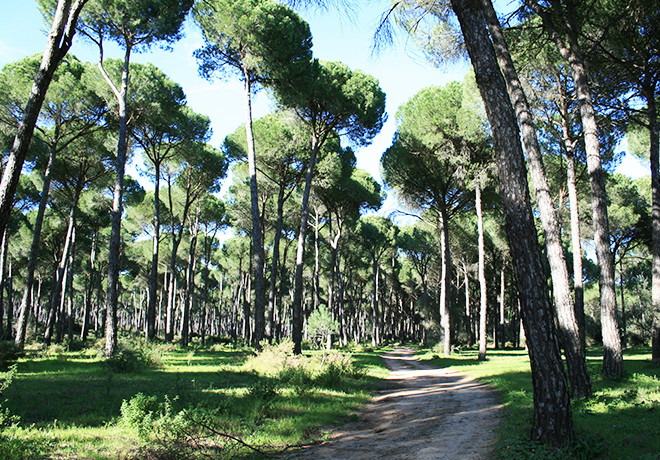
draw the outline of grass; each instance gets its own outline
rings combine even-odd
[[[651,363],[649,348],[628,350],[624,355],[625,374],[621,380],[608,379],[601,373],[602,349],[594,349],[588,351],[587,363],[594,389],[592,398],[572,402],[573,417],[576,441],[572,446],[561,450],[553,450],[529,441],[532,418],[533,398],[529,360],[525,350],[488,350],[488,361],[479,363],[477,350],[464,350],[442,359],[431,350],[420,350],[419,358],[437,366],[450,367],[492,385],[499,393],[507,415],[501,427],[498,451],[500,458],[513,459],[564,459],[568,458],[585,459],[660,459],[660,366]]]
[[[77,352],[29,350],[18,362],[13,381],[2,395],[0,406],[21,419],[17,425],[9,422],[0,427],[0,458],[198,458],[208,453],[220,458],[255,457],[255,451],[240,442],[258,447],[265,455],[279,452],[286,446],[322,439],[328,426],[342,422],[370,398],[370,394],[387,374],[379,357],[380,350],[372,351],[355,348],[326,356],[324,363],[321,352],[305,351],[305,357],[295,358],[282,347],[269,347],[259,356],[248,348],[217,345],[207,348],[182,349],[169,345],[153,347],[133,343],[125,344],[126,354],[114,363],[107,363],[98,352],[97,347]]]

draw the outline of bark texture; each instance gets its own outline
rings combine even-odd
[[[574,397],[587,397],[591,395],[591,383],[586,364],[586,356],[575,313],[575,309],[571,291],[567,266],[562,244],[559,221],[555,210],[530,108],[515,68],[497,16],[490,0],[481,0],[497,56],[518,121],[536,195],[536,199],[540,214],[540,218],[546,241],[546,250],[552,277],[553,293],[559,326],[562,336],[572,393]]]
[[[35,77],[29,98],[21,121],[14,139],[10,154],[4,166],[0,188],[0,234],[4,233],[13,204],[13,199],[19,180],[21,171],[33,134],[34,130],[48,87],[59,64],[71,47],[76,28],[78,17],[87,0],[59,0],[57,6],[46,46],[39,69]]]
[[[603,368],[605,375],[612,377],[620,377],[623,372],[623,359],[621,338],[616,309],[614,257],[610,247],[606,189],[600,154],[600,144],[595,113],[589,87],[588,76],[583,56],[579,46],[573,1],[555,0],[551,2],[552,14],[535,3],[531,5],[541,17],[545,28],[554,40],[558,50],[564,59],[569,63],[577,95],[583,131],[591,191],[592,219],[594,230],[594,240],[599,269],[599,278],[602,334],[604,347]],[[560,20],[563,28],[557,27]]]
[[[527,174],[516,119],[488,32],[479,0],[452,0],[452,6],[458,18],[475,72],[476,81],[480,91],[493,132],[505,219],[507,236],[509,243],[521,300],[522,313],[531,365],[534,396],[534,413],[531,437],[547,444],[557,446],[564,445],[573,439],[572,418],[569,394],[554,327],[554,317],[547,289],[544,263],[535,229],[527,181]]]

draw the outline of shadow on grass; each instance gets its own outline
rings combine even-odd
[[[251,372],[225,370],[219,365],[221,360],[205,358],[206,366],[202,366],[195,360],[188,373],[185,366],[183,370],[151,369],[147,368],[132,372],[115,373],[102,361],[92,361],[69,359],[51,359],[20,362],[19,371],[10,387],[5,391],[6,405],[12,413],[19,416],[24,424],[46,425],[55,421],[67,425],[101,426],[119,415],[122,401],[130,398],[140,392],[146,395],[165,396],[189,402],[211,402],[218,393],[213,391],[220,388],[246,389],[260,378]]]

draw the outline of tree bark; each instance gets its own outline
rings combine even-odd
[[[25,283],[20,308],[18,321],[16,329],[15,346],[18,350],[22,350],[24,346],[31,303],[32,286],[34,281],[34,273],[36,268],[37,258],[39,248],[41,231],[48,199],[49,192],[53,167],[56,157],[57,150],[56,146],[51,146],[48,162],[44,175],[44,180],[39,205],[35,222],[25,278]]]
[[[113,190],[113,200],[111,230],[109,248],[108,271],[105,305],[106,309],[105,352],[105,357],[110,358],[115,354],[117,347],[117,316],[120,248],[121,242],[121,224],[123,209],[124,177],[128,146],[128,120],[127,105],[131,46],[127,43],[123,65],[120,90],[118,90],[104,70],[100,60],[99,65],[102,74],[108,84],[112,89],[117,99],[119,112],[119,133],[115,165],[116,173],[115,184]]]
[[[55,71],[71,46],[76,27],[78,17],[87,0],[75,0],[72,5],[72,0],[59,0],[55,12],[52,25],[39,69],[35,77],[29,98],[21,121],[14,139],[10,154],[4,166],[0,188],[0,234],[4,233],[12,207],[14,195],[19,181],[21,171],[33,134],[36,122],[49,86]]]
[[[266,298],[264,272],[265,260],[263,238],[259,211],[256,160],[252,123],[251,92],[251,82],[248,70],[244,66],[244,73],[246,121],[246,129],[248,165],[250,180],[251,214],[252,220],[253,270],[255,296],[254,303],[254,346],[260,350],[260,342],[264,339],[265,327],[265,310]]]
[[[478,250],[479,254],[478,269],[478,274],[480,289],[480,303],[479,326],[479,351],[478,360],[482,361],[486,360],[487,346],[487,289],[485,273],[485,250],[482,206],[481,189],[481,185],[478,178],[475,189],[477,218],[478,228]]]
[[[312,140],[312,149],[306,173],[301,209],[301,221],[298,233],[298,237],[296,257],[296,267],[294,283],[293,316],[293,320],[292,339],[294,343],[294,354],[302,354],[302,348],[303,314],[302,309],[303,283],[304,257],[305,244],[309,211],[309,199],[314,168],[315,168],[316,159],[320,146],[315,133]]]
[[[541,17],[544,26],[553,39],[562,57],[569,63],[577,95],[584,136],[592,199],[592,218],[594,230],[594,240],[599,269],[600,304],[601,308],[601,321],[604,351],[603,362],[604,373],[609,377],[620,377],[623,372],[623,359],[621,339],[616,310],[615,277],[614,258],[610,247],[606,189],[600,154],[600,144],[595,113],[589,87],[588,76],[581,50],[578,43],[574,7],[571,0],[566,1],[566,11],[562,6],[561,0],[553,0],[550,7],[562,23],[565,39],[557,31],[562,30],[547,11],[534,2],[532,6]]]
[[[657,121],[658,116],[657,107],[655,100],[655,92],[650,87],[645,92],[649,124],[650,147],[649,152],[651,171],[652,203],[652,239],[653,243],[652,252],[653,256],[652,263],[652,308],[653,320],[652,343],[652,360],[656,363],[660,363],[660,157],[660,128]]]
[[[488,32],[479,0],[452,0],[452,6],[458,18],[475,72],[476,81],[480,91],[493,132],[508,241],[521,297],[523,320],[528,343],[533,384],[534,400],[534,413],[532,431],[532,438],[553,446],[565,445],[573,439],[572,419],[569,394],[556,336],[552,307],[547,289],[544,263],[535,228],[527,180],[527,173],[516,119]]]
[[[569,277],[561,239],[559,222],[550,193],[550,189],[529,105],[516,71],[491,0],[481,0],[489,27],[495,50],[519,124],[533,184],[536,192],[536,198],[540,213],[540,218],[546,241],[546,250],[551,273],[554,300],[568,367],[568,372],[574,397],[587,397],[591,395],[591,383],[586,364],[585,350],[582,343],[570,288]]]
[[[446,212],[440,211],[441,227],[441,235],[442,269],[440,283],[440,307],[441,325],[443,333],[443,352],[444,356],[451,356],[451,333],[450,310],[450,296],[449,292],[450,286],[450,276],[451,265],[448,220]]]
[[[156,335],[156,307],[158,287],[158,274],[159,254],[160,232],[160,202],[159,198],[160,178],[160,162],[154,161],[155,175],[154,204],[154,220],[153,218],[154,233],[152,243],[152,259],[149,283],[149,290],[148,303],[146,317],[146,339],[149,341],[154,340]]]

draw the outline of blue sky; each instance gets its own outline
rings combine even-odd
[[[359,2],[362,8],[350,17],[335,10],[323,11],[308,10],[299,12],[301,16],[309,22],[313,37],[315,57],[326,60],[339,60],[354,69],[359,69],[376,77],[387,96],[387,109],[389,120],[371,145],[357,151],[358,165],[380,180],[379,167],[380,156],[389,146],[395,130],[394,118],[397,108],[424,87],[444,84],[453,80],[461,80],[469,67],[464,63],[441,69],[433,68],[403,36],[392,46],[376,56],[372,55],[373,32],[382,12],[390,4],[388,0],[367,1]],[[191,20],[185,26],[185,38],[174,45],[171,53],[156,48],[146,53],[133,55],[132,62],[152,62],[183,87],[190,106],[196,111],[211,117],[213,133],[212,144],[218,147],[223,139],[244,122],[242,87],[237,79],[207,81],[199,77],[193,51],[202,46],[202,37]],[[45,44],[47,26],[43,20],[34,0],[0,0],[4,5],[0,19],[0,67],[34,53],[42,53]],[[71,52],[83,61],[98,61],[98,52],[95,46],[76,36]],[[636,177],[647,174],[648,167],[627,156],[617,171]],[[255,117],[262,116],[271,110],[271,104],[265,92],[259,92],[254,103]],[[120,50],[107,47],[105,53],[106,57],[122,57]],[[391,196],[382,212],[386,214],[396,205]]]

